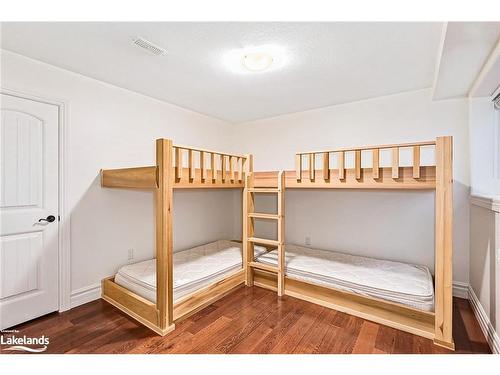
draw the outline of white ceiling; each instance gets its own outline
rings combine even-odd
[[[476,77],[477,77],[500,37],[500,22],[450,22],[446,27],[434,91],[434,99],[444,99],[456,97],[460,97],[468,95]],[[497,76],[497,82],[493,82],[496,85],[500,84],[500,76]]]
[[[442,28],[442,23],[2,23],[2,48],[190,109],[235,123],[411,90],[432,87]],[[234,74],[222,62],[222,57],[227,51],[252,45],[277,44],[287,50],[288,63],[282,69],[256,74]],[[155,56],[133,45],[132,38],[141,36],[167,49],[167,56]]]

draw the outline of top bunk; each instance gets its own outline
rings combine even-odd
[[[244,188],[245,173],[252,170],[252,155],[241,155],[181,145],[173,144],[171,140],[159,138],[156,142],[156,156],[157,162],[155,166],[146,166],[116,169],[101,169],[101,183],[103,187],[140,189],[158,189],[161,183],[160,178],[164,176],[170,179],[173,188]]]
[[[295,156],[295,170],[284,171],[284,187],[295,189],[302,188],[339,189],[436,189],[439,183],[445,183],[444,176],[451,176],[452,164],[452,136],[445,136],[429,141],[369,146],[316,151],[298,152]],[[158,189],[162,183],[167,182],[175,189],[198,188],[245,188],[247,176],[252,178],[252,188],[274,188],[278,186],[278,171],[253,172],[253,155],[234,154],[175,144],[169,139],[157,139],[156,144],[157,162],[155,166],[147,166],[117,169],[101,169],[101,183],[102,187],[149,189]]]
[[[284,171],[286,188],[355,189],[435,189],[445,169],[452,170],[452,136],[437,137],[436,140],[419,142],[355,147],[330,150],[298,152],[295,156],[295,170]],[[255,188],[277,187],[278,171],[253,172],[253,183]]]

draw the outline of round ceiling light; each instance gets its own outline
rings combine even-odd
[[[250,71],[255,72],[260,72],[266,70],[271,66],[273,62],[273,58],[268,54],[264,53],[255,52],[253,53],[249,53],[243,56],[242,61],[243,66]]]
[[[236,74],[253,74],[266,73],[280,69],[288,63],[289,59],[286,49],[277,45],[266,44],[268,45],[253,46],[249,46],[228,51],[222,56],[222,62],[227,69]]]

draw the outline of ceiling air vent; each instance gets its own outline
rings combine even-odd
[[[500,110],[500,85],[495,91],[495,93],[493,95],[494,97],[492,101],[493,101],[495,109],[498,110]]]
[[[133,40],[134,44],[156,55],[164,55],[168,52],[163,48],[141,37],[138,37]]]

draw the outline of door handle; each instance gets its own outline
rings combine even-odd
[[[47,216],[47,218],[42,218],[37,221],[40,222],[45,221],[50,223],[55,221],[56,217],[52,215],[48,215],[50,216]]]

